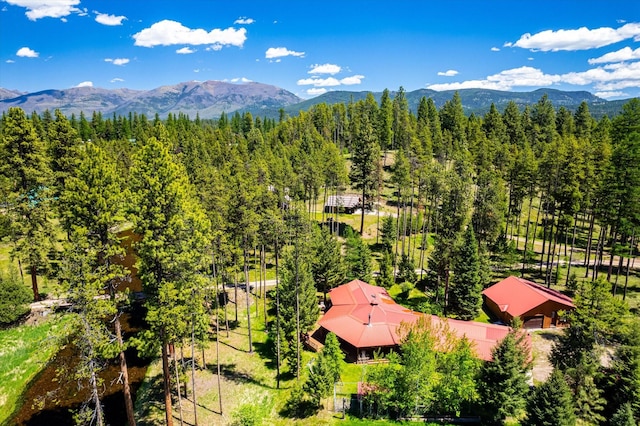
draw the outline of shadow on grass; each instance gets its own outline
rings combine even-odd
[[[237,370],[237,364],[221,364],[220,367],[222,376],[227,380],[241,384],[254,384],[264,388],[272,389],[272,387],[265,384],[257,380],[246,372],[240,371]],[[217,365],[213,363],[207,363],[207,369],[211,371],[217,371]]]
[[[555,342],[557,341],[559,337],[557,332],[547,331],[540,331],[536,333],[536,334],[542,338],[542,339],[550,341]]]
[[[276,363],[277,363],[276,356],[274,353],[274,349],[273,344],[269,341],[265,342],[254,342],[253,345],[256,352],[265,363],[266,367],[271,370],[275,370],[277,366]]]

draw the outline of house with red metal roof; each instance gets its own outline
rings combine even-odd
[[[354,280],[330,291],[330,307],[319,321],[320,329],[314,335],[321,339],[329,332],[335,333],[341,342],[343,348],[351,360],[360,362],[372,359],[375,352],[387,353],[392,350],[397,349],[401,342],[399,330],[401,323],[413,324],[426,314],[413,311],[396,303],[383,287],[375,286],[359,280]],[[491,349],[510,332],[507,326],[440,318],[429,314],[433,327],[446,327],[460,338],[464,336],[473,342],[476,353],[480,359],[491,360]]]
[[[515,317],[519,317],[522,321],[524,328],[546,328],[566,325],[558,315],[558,311],[569,311],[576,308],[571,298],[557,291],[518,277],[511,276],[482,291],[484,301],[488,309],[498,318],[508,325]]]

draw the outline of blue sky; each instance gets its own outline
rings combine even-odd
[[[333,90],[368,91],[397,90],[401,85],[408,91],[424,88],[441,90],[477,87],[502,90],[527,91],[546,87],[567,90],[587,90],[608,100],[640,96],[640,0],[537,0],[507,0],[342,1],[188,0],[177,1],[155,0],[0,0],[0,87],[27,92],[83,86],[146,89],[193,80],[253,81],[279,86],[306,99]]]

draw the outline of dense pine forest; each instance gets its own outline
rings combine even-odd
[[[545,96],[523,110],[511,101],[502,112],[493,106],[484,116],[466,116],[457,93],[438,110],[432,99],[423,98],[414,112],[401,89],[346,104],[320,104],[291,118],[282,111],[278,120],[237,113],[210,120],[172,114],[165,120],[133,114],[107,117],[97,114],[66,117],[58,111],[32,114],[14,107],[2,116],[0,131],[0,235],[1,241],[0,324],[22,327],[30,302],[53,297],[71,305],[64,315],[65,342],[76,344],[80,358],[73,376],[91,391],[74,416],[78,424],[104,424],[101,371],[108,362],[118,362],[128,424],[173,424],[187,416],[191,425],[214,413],[203,423],[284,424],[291,422],[329,424],[335,416],[322,417],[337,383],[363,381],[366,396],[345,415],[352,423],[416,418],[469,416],[486,424],[585,424],[636,425],[640,417],[640,274],[637,260],[640,229],[640,99],[629,99],[618,116],[594,119],[585,102],[575,112],[555,107]],[[549,358],[554,373],[531,389],[527,381],[533,357],[517,324],[494,350],[492,362],[481,363],[466,340],[447,336],[448,350],[439,348],[440,332],[423,323],[406,332],[399,352],[365,370],[344,362],[338,342],[331,333],[319,353],[310,352],[304,338],[314,328],[330,289],[356,278],[383,287],[413,310],[457,319],[490,321],[482,307],[481,291],[507,275],[518,275],[574,297],[577,309],[565,316],[571,327],[558,333]],[[275,394],[242,405],[225,398],[224,382],[231,380],[230,360],[220,360],[220,346],[229,346],[268,366],[265,378],[243,377],[245,386],[266,379]],[[156,392],[144,387],[133,396],[127,380],[127,347],[156,361]],[[135,304],[144,305],[144,328],[133,339],[123,335],[119,318]],[[348,194],[360,198],[359,210],[352,215],[325,208],[329,198]],[[135,235],[136,268],[122,265],[124,235]],[[142,283],[142,291],[119,291],[133,270]],[[241,343],[230,340],[230,331],[243,334]],[[160,404],[162,414],[147,407]]]

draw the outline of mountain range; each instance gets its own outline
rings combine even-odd
[[[163,119],[169,114],[183,113],[193,118],[216,119],[223,113],[250,112],[255,116],[277,118],[283,109],[287,115],[297,115],[299,111],[306,110],[319,103],[336,104],[365,99],[369,92],[332,91],[306,101],[286,90],[270,85],[254,82],[239,84],[217,81],[191,81],[156,88],[151,90],[107,89],[88,87],[78,87],[61,90],[47,90],[31,93],[26,93],[0,88],[0,112],[5,112],[11,107],[20,107],[28,113],[59,109],[68,116],[82,112],[89,117],[94,111],[107,115],[123,115],[132,112],[152,117],[157,114]],[[493,103],[501,112],[511,100],[522,108],[527,105],[534,105],[545,93],[556,108],[562,106],[573,111],[585,100],[589,106],[592,115],[597,118],[603,115],[613,116],[618,113],[626,100],[607,101],[585,91],[561,91],[553,89],[540,89],[529,92],[513,92],[479,89],[464,89],[458,91],[466,114],[485,114]],[[405,93],[410,109],[416,111],[421,97],[432,98],[438,108],[453,97],[455,91],[433,91],[426,88]],[[375,91],[374,96],[379,103],[382,93]],[[390,92],[392,98],[397,92]]]

